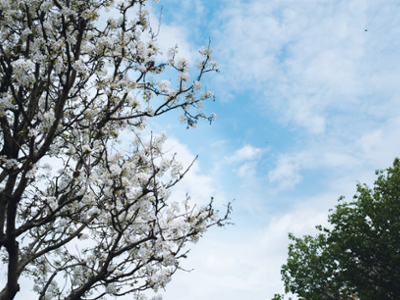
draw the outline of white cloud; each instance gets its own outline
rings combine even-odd
[[[382,111],[381,102],[373,99],[375,97],[389,101],[398,110],[398,99],[391,99],[400,92],[398,82],[400,78],[398,71],[399,63],[396,52],[399,43],[397,39],[400,25],[394,14],[398,9],[397,4],[387,2],[383,3],[362,0],[340,1],[302,1],[282,0],[268,1],[257,0],[253,1],[231,1],[227,9],[220,14],[221,28],[215,28],[220,53],[216,55],[227,59],[220,62],[225,75],[222,80],[230,83],[229,90],[252,90],[259,99],[258,104],[261,109],[265,109],[269,117],[273,116],[281,122],[292,127],[301,126],[312,134],[321,134],[333,130],[342,130],[346,124],[338,125],[331,116],[332,108],[337,113],[348,116],[345,121],[351,123],[351,117],[360,112],[360,108],[367,107],[369,116],[374,117],[377,111]],[[385,105],[385,113],[392,115],[389,107]],[[368,99],[368,103],[361,101],[362,97]],[[392,19],[391,25],[383,20]],[[367,33],[363,30],[369,26]]]
[[[240,167],[238,171],[238,175],[243,178],[247,178],[247,179],[251,178],[255,178],[257,174],[256,175],[257,166],[257,162],[251,161],[253,162],[246,162],[241,166]]]
[[[271,183],[278,182],[278,185],[275,191],[292,188],[302,180],[302,176],[299,173],[301,166],[300,162],[297,161],[291,157],[285,156],[281,156],[278,160],[277,167],[269,172],[268,175],[269,180]]]
[[[362,159],[375,165],[380,166],[379,168],[385,168],[390,165],[395,157],[399,155],[400,142],[398,138],[393,138],[400,136],[400,118],[396,118],[388,121],[384,124],[373,130],[363,133],[356,141],[355,145],[359,150],[359,154]]]
[[[212,253],[207,256],[206,261],[206,268],[215,272],[223,273],[231,271],[235,267],[236,261],[235,257],[231,254],[227,254],[221,255],[219,252],[218,254]]]
[[[318,171],[319,170],[330,170],[331,175],[341,176],[348,175],[354,176],[367,170],[374,170],[377,165],[377,161],[372,160],[372,156],[379,156],[378,152],[373,154],[367,164],[365,159],[356,143],[350,146],[337,141],[325,141],[319,139],[315,141],[309,142],[301,147],[295,147],[287,152],[279,154],[276,159],[276,164],[274,168],[268,172],[268,179],[271,184],[270,189],[271,194],[275,195],[278,191],[292,189],[297,185],[301,183],[304,185],[311,184],[310,182],[306,183],[302,183],[304,172],[310,170]]]
[[[288,233],[291,232],[300,237],[306,234],[313,235],[317,233],[315,226],[319,224],[326,226],[327,222],[328,209],[333,207],[336,202],[336,194],[326,193],[299,200],[302,204],[294,207],[285,213],[273,217],[264,228],[254,227],[241,223],[233,227],[229,227],[225,230],[215,229],[208,233],[201,242],[192,249],[188,259],[184,264],[184,268],[195,269],[189,273],[177,273],[175,279],[167,287],[167,291],[164,295],[165,300],[173,299],[178,300],[187,299],[189,294],[191,300],[210,299],[271,299],[275,293],[283,293],[283,283],[281,282],[280,269],[287,259]]]
[[[254,118],[264,117],[273,118],[294,131],[296,137],[289,145],[276,150],[270,160],[273,166],[266,175],[257,170],[264,151],[248,144],[220,160],[220,176],[229,182],[236,173],[240,178],[233,191],[239,194],[235,203],[233,220],[238,225],[224,230],[217,228],[210,231],[194,246],[183,266],[194,271],[189,273],[177,273],[167,288],[164,300],[237,299],[270,299],[274,293],[283,292],[280,277],[280,267],[286,260],[288,240],[287,233],[292,232],[297,236],[315,233],[315,224],[325,224],[329,208],[333,208],[338,197],[343,194],[350,198],[355,193],[355,180],[371,184],[374,180],[373,169],[388,167],[398,153],[400,130],[399,71],[400,61],[398,54],[400,27],[397,3],[386,1],[382,2],[358,0],[341,1],[313,0],[308,1],[288,0],[255,0],[247,1],[231,0],[224,10],[218,10],[213,16],[215,20],[207,20],[216,30],[212,33],[217,60],[221,63],[222,76],[215,79],[223,95],[231,91],[225,98],[235,105],[234,101],[245,101],[255,107]],[[224,204],[225,197],[212,170],[201,169],[201,161],[196,163],[175,190],[172,197],[181,198],[188,192],[196,203],[207,203],[212,195]],[[190,24],[177,20],[167,25],[162,23],[159,44],[164,51],[178,43],[181,55],[194,61],[198,51],[189,41],[195,31]],[[178,159],[187,167],[195,157],[190,149],[177,139],[169,139],[165,148],[178,153]],[[195,23],[210,9],[197,1],[182,1],[182,15],[196,10]],[[318,182],[306,178],[305,171],[325,172],[323,186],[326,192],[315,195]],[[292,198],[275,197],[276,192],[294,189]],[[245,99],[238,99],[235,92],[250,90]],[[221,147],[222,142],[211,144],[213,156]],[[221,174],[235,162],[235,172]],[[255,226],[254,217],[267,213],[259,219],[264,220]],[[222,141],[228,146],[231,141],[228,132]],[[308,190],[305,197],[300,188],[300,184]],[[278,212],[273,216],[271,209]]]
[[[223,202],[224,198],[220,190],[215,182],[209,174],[203,174],[204,170],[200,170],[199,161],[194,161],[196,157],[185,144],[180,143],[177,139],[169,138],[166,142],[164,148],[170,156],[176,154],[177,161],[181,162],[185,169],[188,167],[194,162],[188,173],[184,177],[182,181],[173,188],[172,197],[178,200],[183,199],[187,193],[192,197],[193,203],[202,204],[208,204],[212,196],[213,197],[218,198],[218,202]]]
[[[176,44],[178,47],[178,52],[176,56],[177,59],[182,58],[186,58],[193,67],[201,58],[198,52],[199,49],[195,49],[193,45],[188,42],[189,37],[190,33],[185,27],[176,25],[167,25],[163,23],[160,28],[160,34],[157,40],[158,45],[160,48],[163,55],[159,56],[166,61],[167,56],[167,52],[169,48],[173,48]]]
[[[200,55],[196,46],[189,42],[192,33],[189,27],[183,25],[178,22],[167,24],[163,21],[163,17],[161,17],[161,23],[159,27],[159,34],[157,37],[157,43],[162,54],[158,58],[162,60],[167,60],[167,53],[168,49],[173,47],[178,46],[178,52],[176,56],[177,59],[184,58],[188,60],[192,67],[196,65],[197,61],[201,60],[201,55]],[[154,8],[150,10],[150,22],[152,25],[154,32],[159,24],[159,11],[156,11]],[[200,3],[197,9],[201,10]],[[155,7],[158,9],[160,7]]]
[[[241,162],[249,160],[259,159],[263,151],[262,149],[254,147],[250,145],[246,145],[241,148],[235,151],[235,153],[231,156],[226,159],[230,162]]]
[[[316,233],[314,225],[326,224],[328,209],[333,208],[339,195],[346,195],[349,200],[354,193],[356,180],[370,184],[374,181],[373,169],[388,167],[398,152],[400,140],[396,138],[400,133],[398,117],[400,111],[399,60],[398,54],[400,23],[396,15],[398,8],[393,2],[380,3],[361,0],[339,1],[314,0],[308,1],[282,0],[265,1],[261,0],[246,1],[232,0],[225,11],[218,11],[218,21],[221,26],[215,28],[214,39],[219,43],[213,48],[222,50],[217,55],[224,75],[217,81],[224,93],[231,90],[231,105],[238,105],[235,93],[245,91],[249,105],[255,105],[255,115],[272,117],[295,132],[291,145],[276,149],[271,159],[273,166],[266,175],[255,172],[261,153],[248,144],[226,158],[226,162],[238,163],[237,172],[241,180],[237,188],[241,197],[237,205],[242,209],[237,227],[229,228],[222,234],[207,236],[193,250],[187,262],[188,268],[195,267],[195,271],[188,274],[177,274],[177,278],[167,288],[165,300],[196,299],[270,299],[274,293],[282,292],[279,270],[286,258],[288,241],[286,232],[293,232],[297,236]],[[253,226],[255,211],[267,212],[263,226]],[[292,188],[293,193],[285,198],[273,194]],[[306,177],[311,169],[312,179]],[[324,192],[315,192],[321,186]],[[252,217],[243,217],[244,211]],[[278,211],[274,216],[269,210]]]

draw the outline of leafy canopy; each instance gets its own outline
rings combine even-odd
[[[329,217],[329,221],[333,226],[333,230],[316,226],[321,233],[314,237],[308,235],[297,239],[293,234],[289,234],[289,238],[294,242],[289,247],[289,256],[286,264],[282,266],[281,272],[286,291],[297,295],[303,299],[311,300],[315,299],[359,299],[363,300],[382,299],[400,299],[400,160],[396,158],[391,168],[375,172],[379,177],[375,182],[374,189],[369,189],[366,185],[357,184],[357,192],[353,201],[348,203],[341,197],[339,203]]]

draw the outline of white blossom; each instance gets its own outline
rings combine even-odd
[[[161,115],[175,115],[169,110],[180,110],[179,121],[190,127],[196,127],[199,120],[208,118],[199,110],[206,100],[215,96],[210,92],[198,92],[202,86],[197,79],[190,88],[189,61],[184,58],[177,58],[178,46],[171,48],[167,51],[168,60],[165,64],[157,56],[161,53],[149,25],[150,15],[145,1],[110,0],[98,1],[69,0],[55,2],[51,0],[2,0],[0,4],[0,41],[2,45],[3,77],[3,88],[0,97],[0,115],[5,132],[0,143],[4,149],[0,158],[0,167],[4,174],[0,192],[7,193],[6,202],[0,204],[0,217],[6,221],[4,232],[15,231],[9,224],[17,224],[18,236],[7,236],[7,242],[16,246],[17,266],[9,269],[8,281],[25,274],[32,280],[33,290],[44,299],[65,299],[80,297],[99,299],[140,290],[164,288],[178,267],[188,242],[196,242],[207,228],[225,220],[219,219],[212,206],[202,207],[189,204],[189,196],[181,202],[172,200],[173,188],[188,171],[164,145],[167,139],[166,132],[149,134],[146,123]],[[198,67],[200,71],[192,75],[200,78],[217,66],[208,47],[200,51],[204,56]],[[143,292],[132,293],[134,299],[147,299]],[[171,78],[177,77],[178,83],[171,89]],[[10,213],[10,203],[11,199],[17,208]],[[64,277],[63,286],[58,287],[57,282]],[[4,245],[4,237],[0,237],[0,248]],[[150,300],[160,300],[162,296],[156,295]],[[99,18],[107,20],[102,24],[98,23]],[[108,10],[113,12],[108,15],[101,15]],[[81,296],[73,294],[83,289]],[[208,119],[217,117],[213,114]]]
[[[181,124],[184,124],[186,122],[186,118],[185,115],[182,114],[178,116],[178,119]]]
[[[120,175],[121,171],[121,169],[118,165],[114,164],[110,166],[110,170],[112,175],[115,176],[116,176]]]
[[[84,153],[90,153],[92,150],[89,145],[83,145],[82,149]]]
[[[204,63],[205,62],[201,61],[197,63],[197,68],[199,71],[203,69],[204,65]]]
[[[38,166],[34,165],[30,167],[32,168],[26,173],[26,178],[32,179],[35,178],[36,173],[37,171],[37,167]]]
[[[188,70],[188,63],[186,59],[184,58],[180,58],[177,63],[177,68],[183,71],[187,72]]]
[[[117,288],[115,284],[113,283],[109,284],[108,283],[106,290],[107,293],[109,294],[113,294],[117,292]]]
[[[4,117],[5,115],[6,109],[12,108],[14,105],[12,103],[12,96],[8,94],[4,94],[0,99],[0,117]]]
[[[167,80],[161,80],[158,84],[158,85],[160,92],[167,92],[169,91],[169,87],[171,83]]]
[[[77,72],[82,74],[86,74],[87,71],[87,67],[86,67],[84,62],[82,60],[78,60],[74,62],[72,66]]]
[[[202,47],[200,51],[201,54],[207,56],[211,55],[211,54],[213,51],[211,47],[205,48],[207,47]]]
[[[218,67],[218,63],[215,61],[210,61],[209,64],[212,68],[217,68]]]
[[[195,81],[194,80],[193,87],[195,90],[200,90],[202,86],[200,82],[199,81]]]
[[[177,49],[175,48],[169,48],[167,54],[167,56],[169,59],[173,59],[177,53]]]
[[[144,73],[146,72],[146,67],[144,65],[140,65],[138,69],[140,70],[138,71],[142,71],[140,72]]]
[[[179,81],[183,81],[187,83],[191,82],[190,81],[190,77],[189,73],[185,72],[181,72],[183,73],[179,73],[177,76],[177,80]]]
[[[35,65],[31,60],[27,59],[22,59],[22,58],[13,62],[13,72],[15,80],[21,85],[25,86],[26,85],[34,81],[34,77],[32,73],[34,71]]]

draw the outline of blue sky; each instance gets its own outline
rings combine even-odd
[[[315,233],[315,224],[326,224],[328,210],[336,205],[339,196],[344,195],[350,200],[354,193],[357,182],[372,184],[375,179],[374,170],[387,168],[398,154],[400,130],[400,57],[399,53],[400,33],[399,5],[396,1],[348,0],[344,1],[332,0],[245,0],[218,1],[194,0],[162,0],[152,7],[153,18],[156,19],[162,4],[163,12],[159,43],[164,50],[178,43],[180,56],[189,58],[194,67],[198,58],[197,51],[211,38],[215,56],[220,65],[221,73],[208,76],[202,84],[215,93],[217,102],[206,104],[206,111],[217,113],[218,119],[211,126],[204,121],[194,130],[187,130],[170,116],[149,125],[155,132],[166,128],[170,138],[169,145],[186,165],[197,153],[200,157],[191,172],[175,192],[176,198],[188,191],[194,200],[204,204],[212,195],[221,209],[225,203],[234,199],[233,227],[211,229],[200,242],[194,246],[184,267],[195,271],[176,274],[164,293],[164,300],[269,299],[275,294],[283,292],[283,285],[280,280],[280,267],[286,260],[288,243],[287,232],[293,232],[298,236]]]
[[[188,166],[197,154],[198,159],[186,177],[174,191],[173,197],[182,198],[188,191],[195,203],[204,204],[213,196],[216,205],[222,212],[226,203],[234,199],[232,221],[236,224],[225,228],[212,228],[192,249],[182,267],[193,271],[176,273],[163,294],[165,300],[244,300],[266,300],[283,291],[280,275],[280,267],[287,259],[288,231],[298,236],[316,233],[315,224],[326,224],[329,209],[334,207],[342,194],[350,200],[355,192],[357,182],[372,184],[375,179],[374,170],[387,168],[399,154],[400,144],[400,4],[396,1],[348,0],[161,0],[159,4],[150,6],[152,22],[156,27],[160,9],[163,5],[162,21],[158,43],[164,51],[178,43],[180,56],[188,58],[194,68],[200,56],[197,51],[211,38],[215,56],[220,66],[220,73],[207,75],[202,85],[216,94],[216,102],[205,103],[204,111],[217,113],[218,118],[211,126],[206,122],[201,122],[195,130],[188,130],[178,122],[174,113],[149,121],[149,129],[156,133],[166,129],[169,136],[166,148],[178,153],[178,159]],[[175,73],[165,73],[166,79],[175,78]]]

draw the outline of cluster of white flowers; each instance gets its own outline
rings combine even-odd
[[[203,92],[199,95],[203,98],[208,98],[213,99],[214,97],[214,93],[210,91],[205,91],[207,92]]]
[[[140,72],[145,73],[147,71],[146,66],[142,65],[141,64],[138,68],[138,69]]]
[[[12,108],[14,106],[12,103],[12,96],[8,94],[3,94],[0,98],[0,117],[4,117],[6,113],[6,109]]]
[[[180,114],[178,117],[179,122],[182,124],[184,124],[186,121],[187,120],[185,115],[184,114]]]
[[[112,175],[112,176],[116,176],[120,175],[120,174],[122,171],[120,167],[116,164],[114,164],[110,166],[110,171]]]
[[[149,106],[149,107],[146,108],[146,111],[150,116],[154,116],[155,112],[153,108]]]
[[[158,85],[160,92],[169,92],[169,86],[171,85],[170,81],[166,80],[161,80],[158,84]]]
[[[205,65],[203,61],[199,61],[197,64],[197,68],[199,71],[203,69]]]
[[[194,81],[193,84],[193,88],[196,90],[200,90],[202,86],[201,84],[202,83],[198,81]]]
[[[202,47],[200,51],[201,54],[205,56],[209,56],[211,55],[213,51],[211,47],[205,48],[207,47]]]
[[[37,165],[35,165],[31,166],[31,169],[27,172],[26,177],[27,178],[31,179],[35,178],[35,176],[37,172]]]
[[[87,68],[85,64],[82,60],[78,60],[74,62],[72,66],[77,72],[84,76],[86,76],[87,72]]]
[[[44,112],[41,116],[39,115],[37,116],[38,118],[41,122],[39,126],[37,126],[34,130],[33,128],[29,130],[33,134],[37,134],[37,132],[47,132],[49,129],[54,123],[55,119],[55,115],[53,110],[51,110]]]
[[[54,69],[57,74],[59,74],[63,72],[64,70],[64,66],[65,68],[63,61],[61,57],[58,57],[55,61],[54,65]]]
[[[31,29],[29,28],[24,29],[21,33],[21,36],[20,36],[22,40],[26,40],[27,36],[32,33]]]
[[[116,19],[115,19],[112,17],[111,16],[108,20],[108,23],[111,29],[116,30],[114,29],[118,29],[118,28],[122,23],[123,19],[122,18]]]
[[[26,86],[33,82],[35,79],[33,72],[34,72],[35,64],[31,60],[27,59],[18,59],[12,63],[13,67],[13,75],[14,79],[18,85]]]
[[[16,159],[6,159],[8,158],[4,155],[0,156],[0,164],[2,168],[7,169],[14,169],[18,167],[19,163]]]
[[[177,78],[178,82],[183,81],[187,83],[191,82],[190,81],[190,77],[189,73],[185,72],[181,72],[183,73],[179,73],[177,76]]]
[[[169,59],[173,59],[177,53],[178,53],[177,48],[169,48],[167,54],[167,55]]]
[[[97,43],[98,48],[97,48],[99,52],[103,51],[104,48],[112,48],[114,42],[113,38],[112,38],[108,36],[102,36],[98,38]]]
[[[149,13],[145,8],[146,1],[83,1],[79,0],[61,1],[55,6],[52,0],[33,1],[5,0],[0,2],[0,41],[3,45],[2,54],[11,60],[10,85],[0,97],[0,117],[6,117],[9,124],[17,123],[20,132],[13,138],[18,141],[16,159],[0,156],[0,165],[3,170],[18,172],[16,187],[26,175],[28,185],[18,206],[18,225],[35,224],[35,231],[27,230],[20,235],[28,241],[36,244],[29,255],[21,251],[21,261],[28,260],[40,251],[47,251],[45,256],[29,262],[29,271],[35,281],[34,290],[44,295],[44,299],[68,298],[71,292],[83,288],[90,278],[106,273],[106,277],[84,292],[85,297],[93,294],[125,292],[133,286],[139,291],[149,288],[158,289],[166,285],[177,268],[184,245],[191,241],[196,242],[204,231],[216,221],[212,208],[189,206],[186,200],[170,201],[171,189],[185,174],[182,165],[162,147],[168,136],[163,132],[144,141],[140,136],[147,120],[175,109],[183,109],[180,121],[194,128],[199,120],[207,118],[200,110],[205,100],[214,97],[211,92],[201,92],[201,76],[217,67],[211,56],[211,47],[202,49],[203,61],[198,63],[199,71],[191,88],[184,85],[190,83],[189,60],[177,58],[178,48],[169,48],[167,65],[156,58],[160,51],[153,36],[145,34],[149,24]],[[100,12],[113,7],[113,15],[101,29],[96,27]],[[172,83],[158,76],[168,67],[176,73],[178,84],[171,89]],[[60,291],[51,276],[55,270],[66,277],[67,288]],[[119,150],[129,128],[135,138],[126,153]],[[57,160],[55,170],[40,164],[45,160]],[[66,247],[54,249],[55,242],[67,243]],[[78,245],[75,251],[67,244],[72,240]],[[14,110],[20,110],[19,119],[14,119]],[[157,96],[164,97],[165,102],[156,100]],[[155,296],[151,300],[160,300],[162,296]],[[135,296],[139,299],[143,296],[139,293]],[[13,88],[21,92],[12,93]],[[32,21],[27,28],[28,19]]]
[[[218,63],[215,61],[210,61],[209,64],[209,66],[213,68],[217,68],[218,67]]]
[[[115,283],[111,283],[107,285],[106,292],[109,294],[114,294],[118,292],[118,289]]]
[[[186,72],[188,71],[188,61],[184,58],[180,58],[177,63],[176,65],[179,70]]]
[[[86,144],[87,145],[83,145],[82,148],[82,152],[85,153],[91,153],[92,150],[90,146]]]
[[[156,293],[160,287],[163,288],[171,279],[171,271],[168,269],[161,269],[161,270],[152,276],[149,280],[153,283],[154,283],[153,288],[153,289]]]

